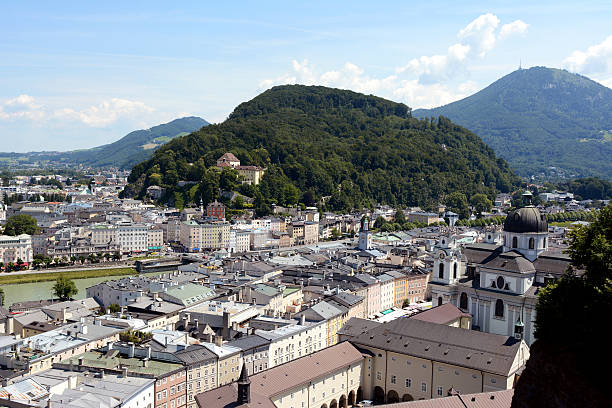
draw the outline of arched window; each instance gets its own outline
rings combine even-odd
[[[529,238],[529,249],[534,249],[534,238]]]
[[[438,297],[438,306],[441,306],[443,301],[442,297]]]
[[[517,237],[513,237],[512,242],[512,248],[517,248],[518,246],[518,241]]]
[[[439,277],[440,279],[444,279],[444,265],[445,264],[441,263],[439,265]]]
[[[468,298],[466,293],[464,291],[460,296],[460,302],[459,307],[462,309],[467,310],[468,306]]]
[[[501,299],[497,299],[495,305],[495,317],[498,317],[503,318],[504,316],[504,304],[502,300]]]
[[[453,278],[456,279],[457,277],[458,265],[456,261],[453,266]]]

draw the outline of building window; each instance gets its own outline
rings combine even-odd
[[[513,237],[512,242],[512,248],[517,248],[518,246],[518,241],[517,237]]]
[[[438,297],[438,306],[441,306],[443,301],[442,297]]]
[[[534,249],[534,238],[529,238],[529,249]]]
[[[396,377],[397,376],[393,375],[391,377],[391,384],[396,384]]]
[[[377,376],[376,374],[377,380],[382,380],[382,377],[381,372],[377,372]]]
[[[427,392],[427,384],[424,382],[422,382],[421,387],[422,385],[421,389],[422,387],[422,392]]]
[[[503,318],[504,316],[504,305],[502,300],[501,299],[497,299],[495,305],[495,317]]]
[[[457,278],[458,264],[455,262],[453,266],[453,278],[455,279]]]
[[[411,386],[411,380],[410,378],[406,378],[405,381],[405,386],[406,388],[410,388]]]
[[[505,282],[504,278],[501,276],[499,276],[496,281],[497,287],[497,288],[502,289],[504,288]]]
[[[441,263],[439,265],[439,277],[440,279],[444,279],[444,265],[445,264]]]
[[[466,293],[464,292],[462,292],[460,296],[460,303],[459,307],[462,309],[467,310],[468,306],[468,298]]]
[[[438,386],[437,389],[437,394],[438,396],[442,396],[443,394],[443,390],[441,386]]]

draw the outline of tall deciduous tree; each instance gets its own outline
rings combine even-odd
[[[61,300],[69,300],[78,293],[78,289],[74,281],[62,275],[60,275],[57,279],[53,287],[53,292],[55,296]]]
[[[4,234],[12,236],[16,236],[22,234],[26,234],[33,235],[38,232],[37,222],[34,218],[29,215],[25,214],[18,214],[12,216],[8,219],[4,230]]]

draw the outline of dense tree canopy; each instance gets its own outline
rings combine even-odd
[[[6,222],[4,230],[4,234],[12,236],[16,236],[22,234],[26,234],[33,235],[38,232],[37,221],[32,216],[25,214],[18,214],[10,217]]]
[[[569,253],[572,259],[572,269],[557,282],[550,284],[540,292],[537,308],[536,333],[537,339],[564,347],[575,351],[579,356],[578,360],[584,362],[584,373],[596,381],[603,380],[590,369],[593,362],[598,361],[605,366],[612,360],[607,352],[609,344],[605,331],[606,324],[612,312],[612,204],[599,211],[596,219],[588,226],[577,228],[572,231]]]
[[[135,166],[129,178],[130,183],[124,192],[125,196],[143,196],[153,176],[168,191],[165,200],[174,201],[178,192],[185,205],[190,203],[186,187],[180,188],[175,184],[180,180],[193,181],[202,184],[202,194],[211,199],[217,178],[208,169],[215,166],[216,159],[226,152],[233,152],[244,165],[257,165],[267,168],[260,185],[252,190],[257,212],[264,212],[271,204],[292,205],[305,198],[310,204],[324,199],[329,209],[346,211],[378,202],[397,206],[404,205],[434,206],[441,195],[458,190],[469,197],[478,193],[492,195],[496,190],[508,191],[519,182],[505,162],[497,157],[477,136],[441,117],[435,120],[418,120],[411,117],[407,106],[375,97],[341,90],[293,85],[272,88],[250,101],[239,105],[223,124],[208,126],[193,134],[175,139],[158,149],[151,159]]]

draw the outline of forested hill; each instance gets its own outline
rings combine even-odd
[[[536,67],[525,70],[517,70],[505,76],[479,92],[462,100],[434,109],[413,111],[415,117],[435,117],[443,115],[476,133],[522,176],[539,175],[546,177],[563,177],[596,176],[612,180],[612,90],[588,78],[562,70],[543,67]]]
[[[198,202],[201,195],[206,203],[214,198],[217,187],[227,188],[226,176],[215,170],[216,159],[226,152],[233,152],[244,165],[257,165],[268,168],[258,188],[243,187],[240,192],[256,198],[257,211],[264,214],[271,203],[290,205],[299,202],[309,205],[324,197],[329,209],[347,210],[378,202],[396,205],[433,205],[445,194],[455,191],[465,192],[469,196],[476,193],[485,193],[492,197],[496,190],[508,191],[520,181],[502,160],[474,134],[444,118],[435,121],[413,119],[407,106],[379,98],[348,91],[316,86],[287,85],[275,87],[238,106],[224,123],[208,126],[190,135],[177,138],[158,149],[150,159],[134,166],[124,196],[143,196],[147,186],[157,184],[167,189],[166,201],[183,203]],[[199,182],[188,189],[176,187],[180,180]]]
[[[186,135],[207,125],[207,121],[198,117],[183,117],[164,124],[157,125],[149,129],[138,130],[131,132],[120,139],[112,143],[87,149],[63,152],[54,151],[21,153],[0,153],[0,168],[4,164],[10,168],[13,161],[22,165],[31,163],[35,166],[48,167],[59,165],[69,165],[80,164],[91,167],[116,167],[127,169],[140,162],[149,158],[157,148],[176,137]]]
[[[90,149],[65,153],[71,161],[97,167],[115,166],[125,168],[129,168],[143,160],[148,159],[158,147],[178,136],[186,135],[207,125],[207,121],[198,117],[184,117],[147,129],[133,131],[115,142]]]

